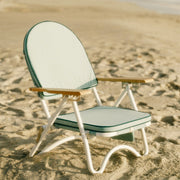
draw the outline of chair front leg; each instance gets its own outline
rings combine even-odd
[[[84,126],[81,118],[78,106],[76,101],[73,101],[73,107],[76,117],[79,128],[81,135],[84,146],[85,151],[87,159],[87,163],[89,171],[93,174],[97,173],[101,173],[100,172],[95,170],[93,166],[91,154],[89,145],[88,140],[86,136],[85,129],[84,131]]]
[[[82,139],[84,146],[85,151],[87,159],[87,163],[89,171],[93,174],[102,173],[103,173],[107,165],[109,159],[114,152],[121,150],[128,150],[132,153],[137,157],[138,157],[142,156],[132,147],[125,145],[119,145],[110,150],[105,157],[99,169],[100,170],[95,170],[93,166],[91,154],[89,145],[88,140],[86,136],[86,135],[83,124],[78,107],[77,102],[74,101],[73,104],[73,106],[76,117],[78,124]]]

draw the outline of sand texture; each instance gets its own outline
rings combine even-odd
[[[172,15],[163,15],[150,11],[144,9],[133,4],[116,1],[102,0],[65,0],[67,1],[52,0],[0,0],[0,93],[1,97],[0,108],[0,179],[5,180],[17,179],[22,180],[34,179],[40,180],[65,179],[118,180],[132,180],[136,179],[141,180],[151,179],[156,180],[175,180],[180,179],[180,16]],[[24,59],[23,52],[23,39],[27,30],[36,23],[45,20],[51,20],[59,22],[67,26],[72,29],[82,42],[86,50],[95,72],[97,76],[105,77],[132,76],[145,76],[154,78],[154,82],[149,84],[135,85],[132,88],[139,110],[152,113],[152,125],[146,129],[147,136],[149,147],[149,155],[141,158],[136,158],[130,153],[126,151],[120,151],[114,154],[111,158],[104,173],[99,175],[91,175],[87,169],[84,151],[82,142],[78,141],[71,143],[67,143],[59,147],[48,153],[29,158],[28,154],[35,142],[38,127],[46,123],[45,115],[42,110],[38,97],[27,89],[33,85],[33,84]],[[137,132],[134,144],[108,138],[90,138],[90,145],[93,157],[94,167],[98,168],[105,154],[113,147],[118,144],[130,144],[140,150],[142,146],[139,132]],[[112,105],[119,95],[121,90],[121,83],[104,82],[100,82],[97,88],[104,105]],[[42,147],[51,140],[53,141],[72,134],[72,132],[60,129],[52,129],[44,142],[43,141]],[[91,94],[90,97],[84,97],[80,102],[80,109],[94,106],[96,103],[94,98]],[[122,107],[132,107],[127,97],[122,103]],[[52,112],[59,101],[50,101],[49,105]],[[72,111],[71,104],[68,104],[64,110],[66,112]]]

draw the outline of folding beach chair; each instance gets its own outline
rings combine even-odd
[[[132,147],[125,145],[119,145],[110,150],[105,157],[100,168],[96,171],[93,166],[87,135],[90,134],[95,136],[121,138],[128,138],[132,139],[132,133],[137,130],[141,130],[144,149],[143,155],[148,155],[148,146],[144,128],[150,125],[151,118],[150,114],[142,112],[138,112],[130,87],[131,83],[144,83],[153,81],[149,78],[130,78],[122,77],[114,79],[115,78],[96,78],[95,74],[89,61],[85,51],[79,39],[75,36],[73,32],[63,25],[56,22],[44,21],[33,26],[27,33],[24,40],[24,53],[27,65],[33,80],[35,87],[29,89],[32,91],[36,91],[40,99],[48,121],[40,130],[38,140],[36,144],[30,152],[30,157],[34,156],[42,142],[45,138],[51,126],[80,132],[79,136],[76,135],[57,141],[51,145],[44,148],[40,153],[45,153],[66,142],[78,139],[82,140],[84,145],[88,168],[91,173],[103,173],[109,159],[113,153],[119,150],[128,150],[138,158],[142,155]],[[103,106],[97,92],[96,87],[99,81],[106,81],[121,82],[125,84],[125,88],[116,102],[114,107]],[[97,106],[80,112],[77,103],[81,97],[92,92],[97,100]],[[51,116],[46,101],[60,97],[60,104],[55,112]],[[119,108],[117,108],[127,93],[135,110]],[[67,102],[71,102],[73,107],[74,113],[61,114],[64,106]]]

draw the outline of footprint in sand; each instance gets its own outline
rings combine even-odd
[[[18,102],[25,101],[27,99],[23,98],[19,98],[14,100],[13,99],[12,104]]]
[[[170,76],[168,74],[161,72],[159,72],[158,78],[168,78]]]
[[[149,106],[148,105],[148,104],[143,102],[139,102],[138,105],[139,106],[143,106],[144,109],[145,107],[149,109],[153,109],[153,107]]]
[[[168,139],[164,137],[160,136],[159,136],[155,138],[154,141],[159,142],[159,143],[167,141],[173,143],[174,144],[178,144],[178,142],[176,140],[172,139]]]
[[[165,122],[165,123],[170,125],[173,126],[175,121],[175,118],[172,116],[166,116],[162,118],[161,121]]]
[[[129,68],[129,71],[137,71],[137,69],[133,67]]]
[[[109,96],[107,99],[107,101],[115,101],[115,100],[114,96]]]
[[[118,68],[118,67],[115,61],[110,60],[109,63],[111,67],[114,67]]]
[[[141,53],[143,56],[147,56],[152,58],[154,56],[150,55],[152,54],[147,51],[145,51]]]
[[[154,141],[159,142],[164,142],[168,140],[164,137],[160,136],[159,136],[155,138]]]
[[[150,48],[149,51],[157,53],[159,53],[159,51],[153,48]]]
[[[157,90],[155,94],[153,95],[156,96],[160,96],[162,95],[167,91],[163,90]]]
[[[3,78],[0,78],[0,82],[3,82],[7,80]]]
[[[10,89],[11,92],[18,93],[22,93],[21,89],[17,88],[12,88],[14,89]]]
[[[120,69],[116,67],[115,68],[111,68],[109,71],[109,73],[112,75],[110,76],[115,76],[115,73]]]
[[[38,113],[37,112],[33,112],[32,114],[33,118],[38,118]]]
[[[6,111],[9,111],[15,113],[14,115],[17,116],[22,116],[20,117],[25,116],[25,112],[19,109],[10,107],[8,107],[7,106]]]
[[[34,124],[26,124],[25,127],[25,129],[29,130],[33,128],[34,126]]]
[[[140,64],[138,64],[134,66],[137,68],[145,68]]]
[[[153,70],[150,75],[151,75],[155,78],[168,78],[169,77],[167,73],[164,73],[160,70],[162,69],[153,69]]]
[[[174,82],[169,82],[168,85],[167,85],[170,90],[179,90],[180,92],[180,85]]]
[[[24,150],[20,150],[12,151],[14,152],[10,155],[8,157],[15,160],[23,159],[28,156],[29,152],[29,151],[22,149]]]
[[[23,78],[21,77],[19,78],[14,80],[12,83],[17,84],[19,84]]]

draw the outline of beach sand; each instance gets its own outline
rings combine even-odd
[[[0,179],[4,180],[17,179],[49,179],[78,179],[107,180],[152,179],[175,180],[180,179],[180,68],[180,16],[160,14],[142,8],[130,3],[106,0],[71,0],[61,1],[41,0],[37,1],[33,0],[0,0],[0,92],[1,96],[0,109]],[[120,151],[114,154],[111,158],[104,173],[97,175],[91,175],[87,168],[82,142],[78,141],[71,143],[67,143],[46,154],[39,155],[29,158],[28,154],[35,142],[38,127],[46,123],[45,115],[42,111],[41,105],[37,96],[28,90],[33,84],[24,59],[23,52],[23,39],[28,29],[38,22],[45,20],[51,20],[59,22],[69,27],[79,37],[85,48],[97,76],[106,77],[131,76],[142,76],[155,78],[153,83],[133,86],[133,91],[138,107],[140,111],[148,112],[152,114],[152,125],[146,129],[147,136],[149,147],[149,154],[141,158],[135,158],[131,153],[124,151]],[[99,167],[104,156],[111,148],[118,144],[132,144],[121,141],[111,139],[97,138],[91,138],[90,143],[95,168]],[[100,82],[97,88],[104,105],[112,105],[120,93],[121,89],[121,83]],[[52,129],[42,146],[51,140],[56,140],[71,134],[69,131]],[[90,107],[95,105],[95,100],[92,96],[83,98],[80,104],[80,109],[88,106]],[[136,132],[136,142],[131,145],[141,151],[142,146],[140,138],[140,133]],[[122,107],[132,108],[127,97],[122,103]],[[59,102],[50,101],[49,105],[52,111],[55,106]],[[67,113],[73,110],[70,103],[65,110]]]

